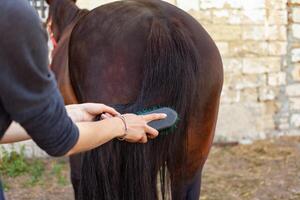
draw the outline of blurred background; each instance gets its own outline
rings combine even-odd
[[[168,2],[190,13],[207,30],[218,46],[223,59],[225,79],[215,140],[216,144],[211,153],[205,169],[203,181],[203,194],[201,199],[220,200],[235,200],[251,199],[255,200],[286,199],[300,199],[300,141],[299,137],[294,137],[300,135],[300,0],[168,0]],[[45,195],[40,187],[34,189],[41,195],[31,196],[28,199],[72,199],[68,178],[64,178],[68,173],[68,168],[66,162],[57,160],[40,166],[51,169],[46,172],[45,179],[56,177],[66,185],[55,184],[51,186],[53,190],[47,190],[50,196]],[[29,142],[18,145],[7,145],[2,148],[6,151],[10,149],[18,150],[23,149],[24,156],[35,157],[46,156],[37,147]],[[92,9],[100,5],[111,2],[111,0],[78,0],[77,5],[82,8]],[[43,21],[47,16],[47,3],[43,0],[29,0],[39,13]],[[9,189],[10,199],[26,199],[25,197],[14,196],[17,191],[26,192],[26,188]]]

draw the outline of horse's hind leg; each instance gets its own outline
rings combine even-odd
[[[199,200],[200,196],[201,188],[202,172],[202,170],[200,170],[196,175],[194,178],[194,180],[187,186],[186,191],[186,198],[184,199],[189,200]]]
[[[199,200],[200,196],[201,184],[202,170],[199,170],[195,175],[192,180],[187,182],[183,185],[179,187],[177,187],[174,185],[174,181],[172,184],[172,200]]]

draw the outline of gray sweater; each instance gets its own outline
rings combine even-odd
[[[78,139],[78,129],[67,115],[62,98],[58,90],[53,73],[48,69],[48,58],[47,35],[36,12],[30,5],[27,0],[0,0],[0,139],[8,127],[13,120],[21,124],[37,144],[50,155],[55,156],[60,156],[65,154],[74,146]]]

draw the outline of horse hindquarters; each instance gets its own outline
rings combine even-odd
[[[183,199],[185,195],[184,186],[191,176],[195,175],[195,165],[199,169],[203,164],[203,156],[200,161],[195,158],[189,158],[189,155],[194,153],[188,145],[192,137],[197,138],[198,146],[202,146],[198,136],[210,138],[202,143],[209,149],[209,140],[213,137],[211,125],[200,127],[201,131],[199,135],[198,126],[190,122],[195,117],[199,117],[199,112],[206,112],[206,103],[209,99],[209,95],[204,94],[203,101],[199,91],[211,89],[204,83],[214,76],[204,77],[208,74],[201,74],[202,67],[208,67],[202,65],[198,50],[199,46],[191,39],[191,35],[197,35],[197,32],[191,33],[179,18],[165,16],[165,8],[174,10],[161,1],[140,1],[145,3],[144,8],[151,3],[151,16],[145,16],[146,20],[149,24],[144,37],[126,38],[130,37],[129,28],[133,25],[126,26],[131,20],[130,15],[136,19],[138,9],[129,10],[126,2],[114,3],[118,6],[118,13],[110,13],[105,17],[98,17],[101,36],[104,40],[96,44],[93,40],[88,42],[89,35],[81,38],[73,38],[77,43],[71,53],[71,74],[73,86],[77,92],[76,96],[82,97],[82,102],[89,101],[108,103],[131,103],[135,102],[121,111],[128,112],[134,112],[155,106],[169,106],[174,108],[180,116],[180,120],[176,129],[160,136],[146,145],[132,144],[117,141],[113,141],[85,154],[83,162],[81,186],[81,199],[91,200],[96,199],[117,199],[150,200],[157,199],[161,195],[168,199],[168,179],[171,178],[172,186],[179,192],[172,196],[176,199]],[[117,17],[122,11],[122,5],[131,12],[126,14],[127,18],[124,24],[117,24],[124,16]],[[131,91],[131,96],[124,102],[125,90],[121,89],[124,85],[128,85],[127,89]],[[98,62],[90,60],[84,61],[87,57],[87,52],[92,52],[95,57],[99,58]],[[120,78],[109,83],[110,79],[104,77],[111,73]],[[157,194],[157,178],[160,174],[161,194]],[[130,64],[122,67],[123,63],[131,63],[139,67],[133,72]],[[118,27],[118,34],[122,32],[121,37],[112,36],[116,31],[112,27]],[[126,77],[131,77],[136,82],[130,86]],[[140,43],[143,48],[137,51],[132,47]],[[138,27],[133,33],[139,32],[146,27]],[[190,171],[189,162],[196,163]],[[79,32],[86,30],[88,34],[92,34],[88,29],[82,28]],[[145,25],[145,20],[135,25]],[[197,148],[197,153],[202,154],[202,149]],[[200,116],[202,122],[206,123],[204,117]],[[111,46],[119,41],[119,46]],[[143,77],[137,71],[143,71]],[[121,53],[122,48],[128,50]],[[85,45],[79,45],[86,40]],[[209,116],[209,122],[214,117]],[[96,56],[96,49],[100,50]],[[102,8],[108,11],[114,10]],[[113,37],[116,41],[110,41]],[[90,46],[94,48],[84,49]],[[202,132],[208,136],[202,136]],[[164,4],[159,6],[155,3]],[[131,1],[129,5],[134,5]],[[130,54],[132,50],[135,54]],[[94,65],[99,62],[99,66]]]

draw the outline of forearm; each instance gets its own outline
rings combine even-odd
[[[22,128],[18,123],[14,122],[10,125],[10,126],[8,130],[5,133],[2,139],[0,140],[0,144],[5,144],[17,142],[23,141],[31,139],[29,135],[26,133],[25,129]]]
[[[111,118],[109,119],[104,120],[97,122],[86,122],[78,123],[76,124],[79,130],[79,138],[76,144],[66,155],[70,155],[85,151],[87,151],[95,148],[111,140],[124,134],[124,128],[121,120],[117,118]]]

